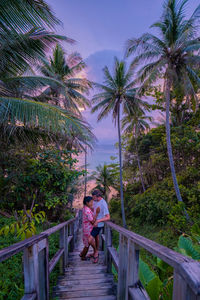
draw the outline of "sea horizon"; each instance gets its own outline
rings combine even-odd
[[[87,168],[89,173],[90,173],[96,170],[96,167],[99,165],[103,165],[104,163],[109,164],[114,162],[118,162],[118,150],[115,146],[115,142],[111,143],[96,144],[93,150],[88,149],[87,156]],[[79,162],[78,161],[78,165],[81,167],[84,167],[85,161],[85,157],[84,152],[80,154],[79,154],[77,158]],[[116,157],[115,161],[111,159],[111,157]]]

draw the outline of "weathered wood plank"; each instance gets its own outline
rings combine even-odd
[[[74,218],[69,220],[51,228],[45,231],[40,234],[29,238],[25,240],[14,244],[1,250],[0,251],[0,262],[1,262],[18,253],[22,251],[26,248],[30,247],[34,244],[40,241],[50,235],[56,232],[66,226],[72,223],[77,219]]]
[[[105,229],[105,248],[104,246],[105,257],[104,262],[105,260],[105,265],[107,265],[107,272],[110,273],[112,272],[112,257],[109,252],[108,247],[112,247],[112,233],[110,227],[106,226]]]
[[[113,247],[108,247],[109,252],[112,258],[112,262],[117,272],[118,272],[119,266],[119,254],[115,248]]]
[[[76,218],[72,218],[74,219],[71,219],[67,221],[57,225],[58,226],[55,226],[46,230],[47,231],[41,232],[49,236],[50,235],[58,231],[67,225],[69,225],[73,223],[75,223],[73,222],[77,219]]]
[[[83,284],[87,286],[88,285],[92,284],[109,283],[113,283],[113,276],[111,275],[112,276],[108,277],[105,276],[101,278],[93,278],[95,277],[89,278],[81,278],[77,277],[76,280],[72,280],[72,278],[70,277],[67,279],[65,279],[59,280],[58,285],[62,286],[66,286],[70,285],[71,286],[75,285],[79,285]]]
[[[102,234],[101,237],[105,243],[106,238],[105,235],[106,234]]]
[[[68,237],[68,246],[73,238],[73,236],[71,235],[69,236]],[[71,252],[70,255],[72,254]]]
[[[35,300],[37,296],[36,293],[31,293],[33,294],[26,294],[20,299],[23,300]]]
[[[108,295],[104,296],[99,296],[101,297],[95,296],[95,299],[96,300],[116,300],[116,296],[112,295]],[[94,300],[94,299],[93,297],[89,297],[90,296],[86,297],[80,297],[76,298],[78,297],[73,298],[73,300]]]
[[[61,249],[60,248],[51,260],[50,259],[49,266],[49,273],[51,273],[55,266],[58,262],[60,258],[63,254],[64,252],[64,248]]]
[[[60,232],[59,241],[59,247],[60,249],[64,249],[63,254],[62,256],[61,254],[60,261],[60,272],[61,274],[64,273],[64,269],[66,264],[65,261],[65,227],[64,227],[60,229],[59,234]]]
[[[128,246],[128,241],[127,237],[122,234],[120,234],[119,247],[119,259],[118,278],[118,283],[117,294],[117,298],[118,300],[125,299],[126,295],[126,283],[127,275],[128,259],[127,261],[128,255],[127,256]]]
[[[127,270],[126,289],[126,298],[124,299],[128,300],[129,294],[129,287],[134,286],[136,285],[139,279],[139,249],[135,243],[131,240],[129,238],[128,243],[128,263]]]
[[[65,298],[66,299],[71,299],[71,300],[76,297],[95,297],[96,300],[96,296],[104,296],[113,295],[113,288],[102,288],[99,290],[93,290],[75,291],[57,292],[55,292],[56,297],[57,296],[61,299]]]
[[[69,253],[69,249],[68,234],[68,226],[69,225],[65,226],[65,242],[64,249],[64,253],[65,259],[64,257],[65,263],[65,267],[68,263],[69,255],[68,251]]]
[[[89,273],[88,272],[87,277],[83,274],[78,273],[73,275],[69,273],[65,273],[65,275],[61,277],[58,277],[59,281],[59,282],[63,280],[63,281],[74,280],[78,281],[79,280],[87,280],[108,278],[108,281],[111,275],[113,279],[113,275],[107,274],[108,273],[104,273],[100,272],[102,273]]]
[[[187,284],[183,278],[175,271],[174,270],[173,287],[173,299],[176,300],[186,300],[187,294]]]
[[[1,250],[0,251],[0,262],[1,262],[24,250],[26,248],[30,247],[41,240],[46,238],[48,236],[45,234],[40,234],[29,238],[25,240],[14,244]]]
[[[122,234],[128,238],[132,239],[135,243],[148,251],[154,255],[160,258],[173,267],[176,268],[178,267],[180,263],[190,262],[194,262],[193,260],[185,256],[170,249],[155,242],[137,234],[119,226],[111,222],[106,222],[106,224],[115,230]]]
[[[184,278],[191,289],[196,295],[200,295],[200,263],[195,262],[193,261],[194,262],[180,264],[178,269],[178,273]]]
[[[84,284],[74,284],[72,285],[68,284],[64,286],[62,285],[57,285],[55,289],[55,292],[59,292],[76,291],[86,291],[91,290],[89,291],[97,290],[101,290],[103,288],[108,288],[106,289],[112,288],[112,284],[109,282],[100,283]]]
[[[39,299],[39,281],[38,274],[39,276],[38,263],[38,249],[37,244],[35,244],[30,247],[25,249],[24,250],[23,260],[24,262],[24,288],[25,294],[31,294],[36,293],[36,294]]]
[[[134,300],[150,300],[150,299],[147,294],[145,290],[141,288],[129,288],[129,299]],[[176,300],[178,300],[177,298]]]

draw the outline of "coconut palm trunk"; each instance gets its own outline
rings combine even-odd
[[[118,133],[119,149],[119,155],[120,171],[120,191],[121,207],[122,217],[123,227],[127,228],[126,223],[125,213],[124,204],[123,189],[123,185],[122,170],[123,166],[122,165],[122,156],[121,139],[121,135],[120,118],[120,105],[118,109],[117,119]]]
[[[140,175],[141,183],[142,185],[143,191],[144,193],[146,189],[145,188],[143,176],[141,167],[139,155],[137,143],[137,139],[136,142],[136,149],[137,161]]]
[[[87,145],[85,148],[85,173],[84,188],[84,196],[86,196],[87,192]]]
[[[179,202],[183,202],[177,180],[174,163],[172,149],[171,143],[170,124],[170,92],[172,83],[170,79],[168,78],[167,77],[165,84],[165,90],[166,108],[166,129],[167,147],[168,155],[171,171],[173,182],[177,198]],[[189,220],[189,216],[186,210],[184,208],[185,217],[186,215],[187,220]]]

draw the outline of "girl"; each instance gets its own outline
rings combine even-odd
[[[88,240],[91,232],[93,228],[93,224],[95,223],[97,216],[100,211],[97,207],[96,214],[94,214],[93,209],[93,198],[89,196],[85,196],[87,197],[84,197],[83,205],[84,203],[83,212],[83,241],[84,247],[81,253],[80,254],[81,259],[83,260],[87,260],[86,254],[87,254],[89,247],[89,242]]]

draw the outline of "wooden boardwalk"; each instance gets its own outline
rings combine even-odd
[[[79,254],[83,247],[81,235],[79,232],[77,244],[75,247],[74,251],[69,254],[69,258],[67,268],[66,266],[64,275],[59,277],[57,285],[54,289],[54,297],[60,299],[87,300],[116,300],[116,286],[114,283],[113,275],[108,273],[107,272],[107,268],[104,263],[104,252],[100,250],[100,256],[98,264],[93,264],[92,259],[88,261],[81,261]]]
[[[161,259],[173,268],[173,300],[200,300],[200,263],[133,232],[119,226],[111,222],[106,222],[104,232],[101,236],[100,245],[100,259],[98,264],[93,264],[92,261],[81,261],[79,254],[83,246],[80,234],[81,222],[81,211],[77,211],[76,217],[46,230],[40,234],[0,250],[0,263],[23,251],[24,287],[24,297],[20,300],[49,300],[49,275],[57,264],[60,263],[60,271],[62,275],[58,277],[57,285],[54,289],[53,295],[54,299],[89,300],[148,300],[150,299],[140,281],[139,276],[139,263],[140,249],[144,249],[153,255]],[[59,231],[59,249],[53,257],[49,260],[49,236]],[[112,239],[113,231],[118,232],[119,236],[119,251],[114,247]],[[111,272],[113,265],[118,275],[117,288],[114,282],[113,276]]]

